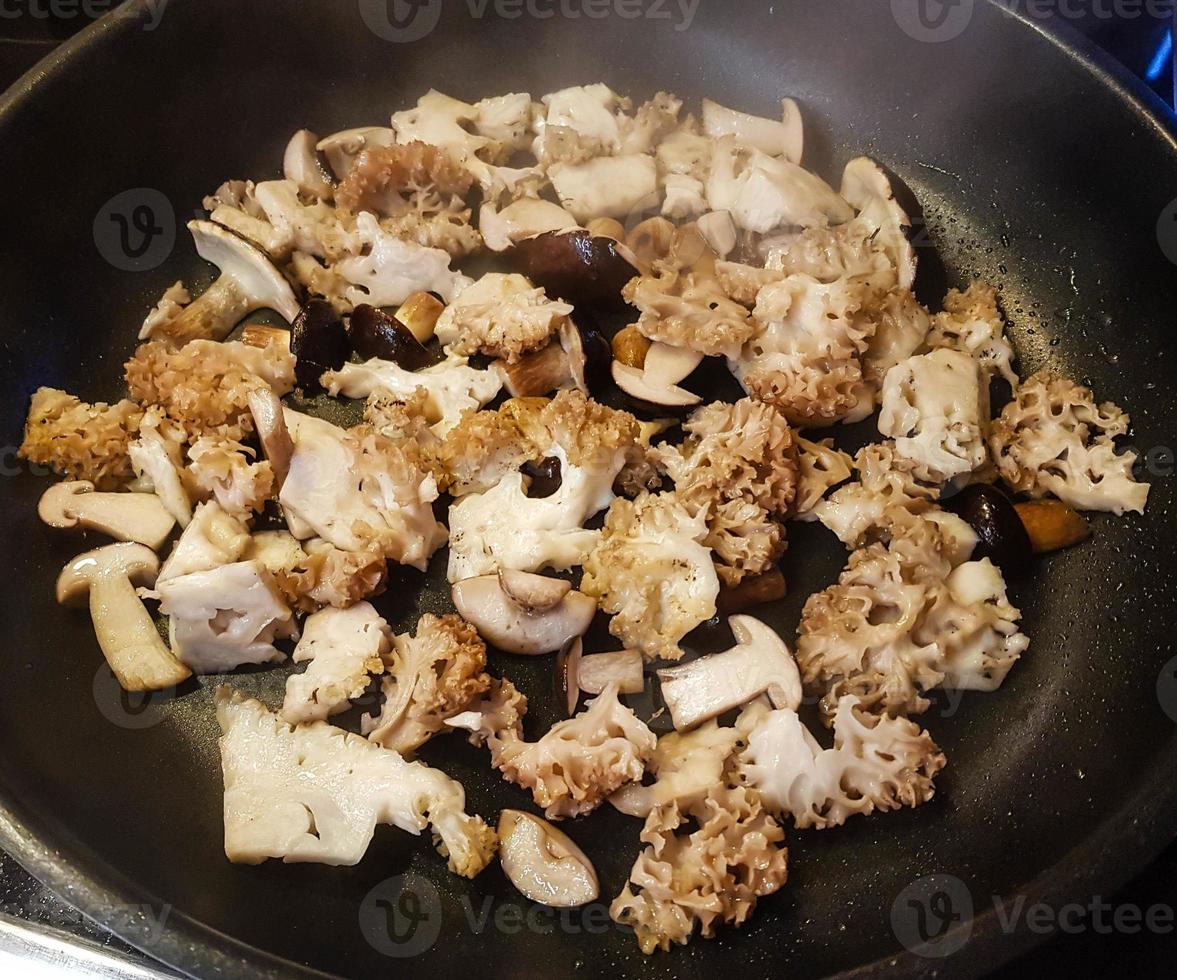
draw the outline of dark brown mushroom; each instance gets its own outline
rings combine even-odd
[[[311,299],[301,310],[293,324],[290,337],[290,348],[296,359],[295,377],[301,386],[313,390],[319,388],[319,380],[326,371],[340,369],[347,360],[349,352],[348,340],[342,321],[330,303],[321,299]]]
[[[407,326],[381,310],[368,304],[360,304],[352,313],[347,326],[347,335],[353,350],[363,358],[376,358],[394,362],[407,370],[414,371],[428,366],[433,360],[426,348],[419,342]]]
[[[973,484],[943,502],[944,508],[965,520],[979,537],[972,556],[974,560],[989,558],[1007,575],[1012,576],[1024,573],[1030,564],[1032,553],[1031,541],[1023,522],[1009,497],[995,485]]]
[[[589,306],[618,311],[626,310],[627,306],[621,296],[622,287],[640,273],[624,256],[618,242],[610,238],[594,236],[583,229],[561,233],[549,232],[518,242],[507,253],[508,261],[535,284],[544,288],[548,295],[561,298],[577,306]]]

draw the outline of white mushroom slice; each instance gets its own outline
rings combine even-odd
[[[298,315],[300,308],[291,286],[266,255],[251,243],[219,225],[207,220],[195,220],[188,223],[199,256],[219,267],[221,275],[206,291],[171,319],[153,326],[145,326],[139,337],[165,336],[179,344],[195,339],[222,340],[246,315],[261,309],[273,309],[291,323]]]
[[[330,135],[317,142],[316,149],[324,154],[330,167],[336,178],[341,180],[346,177],[356,156],[363,150],[370,147],[391,146],[396,143],[396,133],[389,127],[362,127],[345,130]]]
[[[711,211],[700,216],[696,221],[696,227],[700,235],[719,260],[724,259],[735,250],[737,243],[737,230],[730,213],[726,211]]]
[[[540,817],[518,810],[506,809],[501,812],[498,826],[501,865],[509,880],[525,898],[543,905],[556,908],[573,908],[593,901],[599,896],[599,881],[592,863],[580,848],[565,834]]]
[[[86,480],[59,483],[42,494],[37,513],[46,524],[59,528],[79,527],[102,532],[120,541],[141,543],[156,552],[163,545],[176,522],[157,496],[149,493],[116,493],[94,492],[94,485]]]
[[[483,203],[479,213],[479,230],[488,248],[497,252],[504,251],[516,242],[548,232],[566,232],[579,228],[576,219],[563,208],[552,202],[537,198],[522,198],[498,212],[492,203]]]
[[[772,629],[753,617],[742,615],[729,618],[729,624],[738,644],[726,652],[709,655],[679,666],[658,671],[663,697],[676,729],[682,731],[748,702],[766,692],[775,707],[797,709],[802,699],[802,688],[798,668],[786,644]]]
[[[311,195],[322,200],[329,200],[333,195],[333,187],[327,179],[319,162],[317,151],[318,137],[311,131],[304,129],[294,134],[287,146],[284,154],[283,167],[284,177],[295,184],[301,192]]]
[[[580,690],[590,694],[601,694],[609,684],[616,684],[620,693],[635,694],[643,691],[645,684],[642,654],[636,650],[623,650],[582,656],[579,661],[578,684]]]
[[[280,490],[286,478],[294,451],[294,445],[286,424],[281,401],[269,387],[252,389],[248,395],[248,402],[262,449],[274,472],[276,488]]]
[[[191,671],[175,657],[162,640],[154,621],[136,592],[135,583],[151,587],[159,570],[159,561],[152,551],[140,544],[121,543],[90,551],[74,559],[63,569],[56,582],[56,599],[62,605],[88,599],[95,634],[108,664],[123,688],[129,691],[157,690],[174,686],[191,676]]]
[[[645,154],[615,157],[599,157],[580,164],[558,163],[550,167],[549,176],[562,204],[581,223],[597,217],[623,218],[657,202],[657,167],[653,157]]]
[[[661,385],[674,385],[686,378],[696,369],[703,359],[703,354],[686,348],[682,348],[659,342],[653,342],[650,347],[643,363],[643,371],[649,383]]]
[[[528,655],[538,655],[556,652],[571,637],[582,636],[587,630],[596,612],[597,604],[592,598],[577,591],[569,591],[559,602],[543,611],[532,613],[511,598],[503,588],[498,575],[483,575],[454,583],[452,590],[453,601],[459,613],[476,628],[485,640],[505,652]]]
[[[803,149],[803,124],[799,108],[793,99],[782,99],[782,119],[777,121],[740,112],[726,108],[711,100],[705,99],[702,105],[702,119],[704,131],[708,137],[718,138],[731,134],[740,143],[773,156],[782,156],[791,163],[800,165]]]
[[[844,169],[840,195],[859,212],[858,221],[868,224],[873,229],[875,241],[882,246],[897,269],[899,289],[910,289],[914,283],[917,266],[916,252],[908,237],[911,227],[911,219],[896,199],[890,179],[875,161],[867,157],[859,157],[850,161]]]
[[[551,609],[563,600],[571,590],[571,585],[568,581],[511,569],[504,569],[499,572],[499,582],[505,594],[514,602],[529,613],[545,612]]]
[[[676,408],[693,406],[703,401],[700,396],[672,384],[663,383],[651,378],[644,370],[630,367],[614,359],[611,368],[614,381],[623,391],[635,398],[654,405],[670,408]]]

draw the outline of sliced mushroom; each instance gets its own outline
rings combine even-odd
[[[513,398],[541,396],[572,384],[574,380],[571,363],[571,359],[560,343],[548,343],[545,347],[522,356],[512,364],[501,358],[494,362],[502,373],[507,391]]]
[[[651,344],[640,370],[614,361],[612,367],[613,378],[622,391],[641,402],[661,408],[683,408],[695,405],[702,400],[700,396],[677,386],[677,382],[683,380],[701,363],[703,355],[694,351],[656,342]]]
[[[260,349],[265,349],[276,343],[280,349],[290,350],[291,338],[291,331],[287,329],[274,327],[269,325],[254,323],[248,323],[242,329],[239,340],[246,345]]]
[[[593,695],[602,693],[609,684],[616,684],[620,693],[629,694],[642,693],[645,685],[643,656],[636,649],[584,655],[580,660],[578,682],[580,690]]]
[[[289,142],[284,153],[283,170],[285,178],[293,182],[301,192],[311,195],[322,200],[330,200],[333,195],[333,187],[326,175],[320,162],[317,149],[318,136],[309,130],[304,129],[296,132]]]
[[[310,390],[318,390],[319,380],[325,372],[339,369],[346,363],[349,353],[349,338],[341,318],[330,303],[320,298],[311,298],[300,311],[293,324],[291,332],[291,351],[296,359],[295,372],[297,383]]]
[[[556,658],[555,669],[555,691],[557,701],[564,710],[566,717],[570,718],[575,715],[581,689],[579,672],[583,649],[582,637],[577,636],[566,641]]]
[[[571,590],[571,583],[565,580],[514,570],[503,569],[499,573],[500,586],[509,598],[528,613],[538,613],[550,610],[565,598]]]
[[[139,339],[162,336],[178,344],[197,339],[222,340],[246,315],[261,309],[273,309],[291,323],[299,315],[299,305],[289,283],[263,252],[251,243],[212,221],[195,220],[188,223],[199,255],[220,269],[220,277],[202,294],[172,318],[161,323],[146,324]]]
[[[546,233],[517,242],[506,254],[515,267],[550,296],[563,299],[577,306],[592,306],[619,311],[627,308],[620,293],[627,282],[640,273],[612,238],[591,235],[586,229],[559,233]]]
[[[738,645],[725,652],[708,655],[685,664],[658,671],[663,699],[677,730],[685,730],[767,693],[775,707],[796,709],[801,704],[802,688],[798,668],[786,644],[772,629],[753,617],[738,614],[728,620]]]
[[[456,582],[452,588],[453,601],[459,613],[477,628],[484,639],[505,652],[529,655],[538,655],[558,651],[569,637],[581,636],[588,628],[597,609],[595,600],[579,591],[569,591],[557,603],[542,611],[531,612],[506,592],[498,575],[485,575]]]
[[[390,128],[384,127],[362,127],[337,132],[317,142],[316,149],[324,154],[331,170],[337,179],[341,180],[346,177],[356,156],[363,150],[370,147],[391,146],[396,143],[396,132]]]
[[[191,671],[174,656],[162,639],[153,620],[136,591],[136,583],[151,587],[159,570],[159,560],[151,550],[141,544],[124,543],[111,545],[88,552],[72,560],[59,575],[56,586],[57,602],[64,604],[88,600],[95,633],[103,653],[120,684],[128,691],[148,691],[171,687],[191,676]]]
[[[704,132],[708,137],[717,138],[731,134],[739,143],[759,150],[772,156],[782,156],[791,163],[800,164],[804,142],[802,117],[797,103],[792,99],[782,99],[782,117],[780,121],[755,116],[729,109],[706,98],[702,106],[702,119]]]
[[[409,330],[418,343],[424,345],[434,336],[437,321],[445,309],[445,304],[430,292],[415,292],[408,297],[397,310],[395,318]]]
[[[512,203],[499,212],[490,202],[482,204],[479,214],[479,230],[488,248],[496,252],[507,251],[514,243],[547,233],[561,233],[578,229],[578,223],[568,212],[555,203],[541,199],[525,197]]]
[[[289,471],[290,462],[294,452],[294,444],[287,427],[281,401],[269,386],[253,388],[248,395],[248,402],[262,449],[266,459],[270,461],[275,478],[276,488],[280,490]]]
[[[735,250],[737,243],[737,229],[729,211],[713,211],[700,216],[695,223],[699,234],[719,259],[724,259]]]
[[[558,908],[572,908],[594,901],[599,895],[599,881],[592,863],[580,848],[565,834],[540,817],[518,810],[506,809],[501,812],[498,825],[501,865],[509,880],[525,898],[546,906]]]
[[[155,552],[163,545],[176,522],[157,496],[151,493],[116,493],[94,492],[94,485],[87,481],[62,482],[49,488],[42,496],[38,506],[38,514],[46,524],[59,528],[79,527],[104,533],[120,541],[141,543]]]
[[[361,304],[355,308],[348,321],[347,336],[353,350],[366,359],[376,358],[393,362],[410,371],[418,370],[429,365],[433,358],[408,327],[397,319],[368,304]]]

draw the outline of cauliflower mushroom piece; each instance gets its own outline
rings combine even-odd
[[[997,305],[996,288],[981,282],[973,282],[965,292],[951,289],[944,300],[944,311],[933,316],[926,342],[931,349],[948,348],[963,351],[972,355],[980,362],[985,382],[996,376],[1004,378],[1015,392],[1020,382],[1012,366],[1014,352],[1005,334],[1004,321]]]
[[[415,835],[431,826],[438,847],[454,872],[465,877],[475,877],[493,857],[498,838],[480,817],[467,815],[463,787],[443,773],[321,721],[292,727],[255,700],[246,700],[222,686],[216,692],[217,717],[223,733],[219,742],[224,780],[225,853],[233,863],[260,864],[268,858],[342,866],[357,865],[367,849],[377,824],[388,823]]]
[[[435,480],[411,445],[398,444],[365,425],[345,431],[324,420],[287,410],[284,417],[296,448],[278,499],[289,517],[297,519],[291,529],[298,538],[318,536],[343,551],[381,553],[392,561],[424,570],[430,557],[446,540],[446,530],[434,517],[432,503],[439,495]]]
[[[517,729],[497,732],[488,739],[494,767],[502,772],[506,779],[532,791],[536,804],[544,809],[546,818],[556,820],[588,814],[623,785],[641,779],[645,761],[655,749],[656,737],[632,711],[620,703],[616,685],[610,685],[601,695],[587,702],[585,709],[572,718],[559,722],[536,742],[525,743]]]
[[[379,714],[364,716],[362,730],[369,740],[409,756],[435,734],[445,730],[449,719],[466,710],[473,701],[489,689],[492,680],[485,672],[486,648],[473,626],[452,614],[439,617],[427,613],[418,620],[415,636],[401,635],[394,636],[387,674],[381,685],[385,700]]]
[[[274,644],[277,639],[298,636],[297,625],[271,574],[258,562],[242,561],[171,578],[155,585],[161,611],[170,617],[170,638],[173,651],[195,674],[226,673],[244,664],[273,663],[286,657]]]
[[[225,512],[214,499],[197,506],[192,518],[161,568],[158,578],[159,583],[198,571],[205,571],[235,562],[242,558],[250,543],[249,530],[241,520]]]
[[[600,217],[624,218],[656,203],[658,186],[657,166],[653,157],[644,153],[612,157],[597,157],[582,163],[556,163],[549,168],[548,175],[563,207],[581,224]]]
[[[335,178],[342,181],[348,174],[357,155],[365,149],[393,145],[396,141],[396,131],[388,127],[358,127],[334,133],[316,142],[316,150],[324,155]]]
[[[648,955],[656,949],[669,950],[672,943],[686,944],[697,927],[704,938],[713,938],[719,922],[740,926],[752,912],[758,899],[778,891],[787,879],[787,856],[782,829],[765,809],[754,789],[715,785],[701,800],[690,806],[669,805],[652,810],[640,835],[646,846],[635,862],[626,885],[609,908],[613,920],[633,927],[641,950]]]
[[[80,555],[64,567],[56,582],[56,599],[61,605],[87,600],[96,637],[109,666],[123,688],[129,691],[149,691],[173,687],[191,676],[191,671],[165,646],[153,620],[136,591],[135,583],[152,586],[159,568],[159,560],[150,549],[138,543],[120,543],[106,546]]]
[[[1012,489],[1038,497],[1052,494],[1078,510],[1143,513],[1150,485],[1136,482],[1133,471],[1138,456],[1133,452],[1116,453],[1115,439],[1128,433],[1130,417],[1110,401],[1097,404],[1090,389],[1045,370],[1024,381],[993,424],[989,445],[1000,475]]]
[[[480,370],[469,366],[465,358],[455,357],[420,371],[409,371],[390,361],[374,358],[362,363],[347,363],[339,371],[327,371],[322,377],[323,385],[332,396],[343,395],[350,398],[366,398],[378,394],[388,395],[400,401],[409,402],[419,389],[425,392],[424,411],[435,434],[443,436],[456,425],[465,411],[479,408],[494,398],[503,386],[503,374],[495,368]]]
[[[628,647],[639,649],[647,659],[679,659],[684,654],[679,644],[686,634],[715,615],[720,582],[708,547],[702,543],[708,535],[705,511],[688,509],[674,494],[641,494],[634,502],[618,497],[609,509],[600,542],[585,561],[581,590],[597,599],[602,610],[613,615],[608,629]]]
[[[770,710],[760,702],[747,707],[736,723],[746,744],[737,757],[743,783],[758,790],[764,807],[779,817],[791,816],[797,827],[822,829],[842,825],[850,816],[922,805],[934,796],[934,779],[945,764],[945,758],[927,732],[908,719],[873,716],[857,710],[857,700],[850,694],[839,699],[833,719],[834,746],[824,750],[792,709]]]
[[[895,438],[895,453],[916,463],[913,471],[918,478],[931,483],[940,483],[971,473],[987,462],[985,439],[988,422],[988,391],[984,386],[978,361],[968,354],[956,350],[940,349],[928,354],[913,356],[887,372],[883,385],[879,429],[882,435]]]
[[[910,290],[914,284],[917,262],[915,251],[909,239],[911,231],[911,220],[896,198],[890,177],[874,160],[864,156],[851,160],[844,169],[840,194],[858,213],[854,220],[856,224],[869,230],[871,243],[886,254],[895,273],[897,286],[903,290]]]
[[[748,395],[778,407],[790,422],[801,427],[811,427],[864,418],[874,407],[863,380],[862,355],[867,348],[872,325],[858,315],[868,292],[864,284],[845,278],[826,284],[806,274],[794,274],[766,284],[757,293],[753,316],[762,328],[728,364]]]
[[[713,144],[710,174],[706,184],[708,203],[712,211],[728,211],[739,229],[761,235],[786,226],[823,226],[850,221],[855,216],[851,206],[820,178],[785,158],[771,156],[757,149],[743,146],[733,134],[719,137]]]
[[[22,442],[18,452],[20,458],[44,466],[69,479],[92,482],[98,490],[114,490],[131,479],[133,473],[128,451],[143,418],[143,410],[132,401],[123,400],[113,405],[102,403],[85,403],[61,390],[41,386],[32,396]]]
[[[255,461],[255,450],[236,441],[203,436],[190,447],[188,453],[190,463],[185,472],[188,484],[198,499],[214,498],[224,511],[244,522],[264,508],[266,501],[273,497],[275,488],[275,475],[269,460]]]
[[[299,305],[288,282],[265,254],[249,242],[214,222],[195,219],[187,224],[199,255],[220,268],[220,277],[202,294],[169,319],[146,324],[140,339],[164,338],[178,347],[194,339],[221,340],[248,314],[261,309],[273,309],[288,322],[293,322],[299,311]]]
[[[141,486],[150,488],[179,525],[183,528],[187,526],[192,516],[192,503],[182,477],[182,446],[187,437],[183,429],[170,420],[157,408],[151,407],[144,414],[139,427],[138,438],[128,446],[128,456]]]
[[[291,606],[305,612],[313,612],[323,606],[345,609],[384,590],[387,573],[387,561],[383,552],[376,548],[359,551],[343,550],[320,538],[312,538],[289,556],[291,560],[274,572],[281,590]]]
[[[736,639],[736,646],[725,652],[708,655],[684,664],[658,671],[662,696],[676,729],[682,732],[767,693],[775,707],[796,710],[802,699],[802,686],[797,666],[784,641],[769,627],[751,616],[730,616],[729,625]]]
[[[321,721],[348,708],[350,701],[361,696],[367,688],[371,676],[384,673],[384,657],[391,647],[389,626],[368,602],[360,602],[346,609],[327,608],[308,616],[303,625],[302,635],[292,655],[293,663],[310,663],[305,671],[288,677],[280,716],[293,726],[303,722]]]
[[[793,515],[796,520],[812,521],[817,519],[816,509],[831,489],[850,479],[852,472],[852,461],[849,455],[835,448],[833,439],[811,441],[799,435],[796,436],[798,473]]]
[[[558,332],[573,311],[572,304],[549,299],[542,288],[536,287],[525,277],[518,274],[488,273],[461,291],[440,315],[436,325],[436,336],[450,355],[466,356],[477,353],[502,358],[509,364],[515,364],[523,355],[544,347]]]
[[[857,695],[860,709],[875,714],[904,715],[921,713],[930,705],[924,693],[941,686],[986,690],[996,689],[1030,641],[1018,628],[1020,612],[1007,601],[1003,576],[989,560],[952,565],[967,552],[952,537],[952,527],[898,508],[887,517],[890,539],[853,552],[837,584],[809,598],[804,607],[797,644],[797,661],[807,688],[823,690],[822,709],[827,722],[844,694]]]
[[[80,528],[98,531],[123,542],[138,542],[156,552],[163,545],[176,522],[154,493],[95,493],[94,485],[86,480],[58,483],[44,492],[38,504],[38,516],[49,526],[60,528]]]

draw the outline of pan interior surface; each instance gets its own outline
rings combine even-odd
[[[923,43],[903,32],[888,3],[849,0],[701,3],[687,27],[680,16],[507,18],[460,3],[440,3],[437,26],[410,44],[387,40],[364,21],[378,5],[324,0],[171,0],[156,19],[149,8],[86,33],[43,73],[26,78],[0,109],[4,183],[14,192],[1,227],[0,318],[3,443],[18,446],[29,394],[46,384],[95,400],[113,400],[142,315],[176,278],[198,288],[209,279],[181,226],[223,179],[278,176],[284,143],[295,130],[380,125],[431,87],[464,99],[599,81],[640,98],[668,88],[695,106],[702,97],[768,116],[786,94],[800,101],[807,123],[806,165],[833,180],[850,157],[870,153],[903,178],[925,206],[920,297],[929,303],[975,276],[998,284],[1023,375],[1053,366],[1131,412],[1134,448],[1155,461],[1177,443],[1172,424],[1177,277],[1157,243],[1157,224],[1177,183],[1177,154],[1169,135],[1108,76],[995,5],[977,2],[971,25],[953,42]],[[939,699],[924,720],[950,760],[930,805],[853,822],[834,832],[790,832],[790,882],[740,929],[649,959],[600,913],[535,914],[493,866],[471,883],[450,876],[427,842],[384,827],[357,868],[228,864],[221,848],[221,784],[210,678],[143,706],[128,705],[104,668],[85,615],[62,612],[52,601],[55,572],[84,545],[39,525],[34,504],[47,481],[19,466],[8,449],[0,519],[6,550],[0,784],[7,844],[58,890],[159,957],[195,974],[311,970],[343,975],[711,977],[735,963],[752,976],[787,969],[805,977],[864,967],[921,971],[938,965],[906,956],[890,925],[892,902],[915,879],[942,872],[964,881],[979,915],[1023,889],[1102,895],[1172,836],[1174,729],[1155,698],[1158,672],[1171,656],[1177,613],[1164,570],[1175,547],[1172,472],[1157,467],[1145,517],[1096,519],[1092,542],[1050,558],[1010,591],[1033,645],[997,693]],[[152,187],[170,204],[179,234],[171,258],[146,272],[120,272],[94,248],[94,218],[114,195]],[[846,552],[821,526],[792,526],[784,567],[791,594],[764,617],[791,639],[806,596],[835,580]],[[490,771],[484,754],[455,738],[434,740],[422,756],[466,785],[469,806],[492,820],[502,806],[530,808],[528,796]],[[638,848],[639,823],[607,808],[566,828],[597,864],[606,901],[619,891]],[[383,930],[394,926],[400,885],[430,898],[439,940],[411,959],[391,957]],[[421,612],[449,608],[441,561],[425,577],[407,576],[376,604],[398,632],[412,627]],[[531,737],[556,718],[548,662],[495,656],[491,672],[506,672],[533,700]],[[970,973],[1007,956],[1015,943],[979,918],[973,941],[951,966]],[[234,675],[241,691],[278,704],[286,670]],[[146,929],[127,909],[168,910],[163,932]],[[721,625],[699,632],[696,649],[722,649],[729,637]]]

